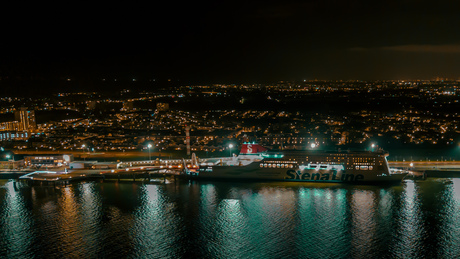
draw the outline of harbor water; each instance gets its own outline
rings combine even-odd
[[[66,186],[30,186],[10,180],[0,180],[0,258],[199,258],[459,258],[460,251],[460,178],[430,178],[424,181],[405,181],[400,185],[380,186],[316,183],[291,183],[273,182],[265,183],[243,182],[173,182],[165,183],[117,182],[81,182]]]

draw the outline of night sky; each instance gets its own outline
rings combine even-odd
[[[61,5],[45,5],[41,2],[33,6],[3,6],[2,15],[0,74],[2,78],[0,84],[3,90],[13,85],[16,90],[26,90],[40,81],[49,85],[53,82],[70,78],[74,81],[96,86],[103,78],[128,82],[134,78],[141,82],[155,79],[159,82],[169,79],[183,84],[214,83],[256,83],[275,82],[280,80],[343,79],[373,80],[378,79],[431,79],[437,77],[460,79],[460,1],[314,1],[216,1],[210,2],[190,1],[186,3],[172,1],[168,3],[139,5],[129,2],[119,4],[98,5],[78,3]]]

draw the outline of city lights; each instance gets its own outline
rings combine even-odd
[[[29,99],[6,97],[1,99],[0,113],[16,114],[17,120],[0,122],[0,142],[11,143],[13,149],[43,151],[74,151],[79,147],[85,152],[139,152],[143,142],[152,140],[159,152],[178,152],[186,150],[185,135],[185,125],[191,125],[190,138],[190,152],[206,152],[206,156],[226,151],[235,152],[228,146],[229,141],[243,141],[244,135],[257,136],[257,141],[274,149],[289,150],[313,149],[368,144],[368,150],[376,151],[378,147],[387,148],[397,144],[450,146],[457,144],[459,113],[453,109],[441,114],[435,110],[456,102],[445,92],[458,93],[457,82],[419,81],[371,81],[367,82],[353,81],[298,81],[273,84],[232,85],[228,84],[178,86],[165,90],[136,92],[126,88],[117,94],[106,96],[96,92],[58,93],[55,99]],[[352,97],[355,102],[365,104],[371,100],[382,104],[391,103],[396,99],[401,103],[392,113],[383,112],[378,109],[364,109],[349,112],[347,106],[340,105],[326,113],[297,111],[284,108],[293,105],[301,106],[305,102],[313,102],[327,96],[323,105],[333,108],[335,101],[346,100]],[[174,105],[183,105],[191,99],[209,102],[211,108],[206,110],[170,109]],[[255,107],[247,97],[256,90],[264,101],[268,96],[283,109],[272,109],[272,103]],[[37,123],[33,114],[37,111],[58,114],[63,111],[62,118]],[[220,109],[222,103],[229,107],[232,99],[240,100],[243,95],[248,109]],[[421,98],[425,103],[423,107],[411,107],[414,98]],[[99,111],[99,106],[115,106],[120,108]],[[17,102],[24,103],[27,107],[16,107],[12,105]],[[149,150],[149,160],[154,147],[152,143],[150,147],[144,144]],[[98,116],[91,115],[98,109]],[[377,145],[377,138],[382,145]]]

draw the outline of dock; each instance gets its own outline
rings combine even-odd
[[[394,168],[403,169],[408,171],[417,178],[423,177],[424,178],[428,177],[443,178],[460,177],[460,161],[397,161],[395,162],[389,162],[390,167]]]
[[[108,168],[105,166],[99,164],[91,169],[82,168],[74,169],[63,168],[51,170],[43,170],[23,173],[17,177],[18,181],[26,182],[30,185],[51,185],[55,186],[60,185],[66,185],[73,181],[96,180],[134,181],[149,181],[156,179],[161,179],[166,183],[166,178],[171,177],[175,179],[183,175],[184,169],[184,165],[191,168],[192,164],[184,164],[185,160],[170,160],[168,161],[135,161],[123,163],[118,163],[116,168]]]
[[[25,182],[30,185],[49,185],[54,186],[67,185],[74,181],[98,180],[121,181],[138,181],[149,182],[154,180],[162,182],[166,182],[166,178],[174,178],[174,180],[185,177],[185,168],[191,168],[197,166],[194,160],[176,159],[174,160],[155,160],[137,161],[121,162],[114,164],[92,163],[84,168],[68,169],[70,168],[57,168],[46,170],[6,170],[0,173],[0,178],[7,179],[16,179],[21,182]],[[398,161],[389,163],[391,170],[404,170],[409,172],[409,177],[413,179],[426,179],[426,177],[460,177],[460,162],[451,161],[433,162],[420,161],[416,162]]]

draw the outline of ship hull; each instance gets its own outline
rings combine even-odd
[[[387,174],[377,171],[357,172],[342,170],[343,171],[327,170],[307,170],[280,168],[260,168],[257,163],[246,166],[210,166],[201,168],[195,173],[191,174],[192,178],[197,179],[218,179],[264,181],[281,181],[304,182],[356,183],[363,184],[368,183],[390,183],[401,182],[406,175],[407,174]]]

